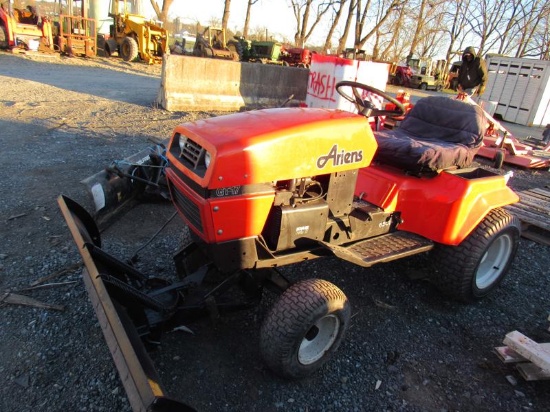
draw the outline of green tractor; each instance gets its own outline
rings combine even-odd
[[[280,60],[281,51],[283,47],[281,43],[274,41],[255,41],[255,40],[251,42],[248,61],[252,62],[256,62],[264,64],[276,64],[286,66],[288,66],[288,62]]]

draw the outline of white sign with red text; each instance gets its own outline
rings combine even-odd
[[[335,56],[324,56],[317,54],[313,54],[312,59],[307,90],[306,103],[308,107],[339,109],[354,112],[356,111],[355,106],[337,93],[336,88],[336,84],[340,81],[345,80],[354,81],[368,85],[385,92],[386,83],[388,78],[389,65],[385,63],[370,62],[347,59]],[[382,100],[377,96],[371,94],[371,100],[377,107],[381,108]],[[351,88],[346,88],[345,92],[351,93]],[[368,96],[368,93],[364,93],[364,97]]]

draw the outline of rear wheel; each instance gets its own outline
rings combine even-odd
[[[238,61],[242,60],[243,56],[243,45],[238,41],[231,41],[227,43],[227,48],[238,56],[235,60],[235,57],[234,60]]]
[[[483,298],[500,284],[508,271],[516,252],[519,243],[520,231],[520,224],[518,219],[502,209],[498,208],[491,211],[462,243],[456,246],[437,245],[431,255],[436,267],[430,279],[442,292],[458,300],[468,302]]]
[[[263,360],[274,372],[283,377],[292,379],[305,377],[322,367],[336,350],[344,336],[350,319],[351,309],[344,293],[332,283],[318,279],[311,279],[294,284],[285,291],[271,309],[262,326],[260,338],[260,349]]]
[[[421,90],[427,90],[427,83],[421,83],[419,87]]]
[[[120,54],[124,61],[134,61],[138,56],[138,46],[137,42],[134,38],[130,37],[125,37],[122,42],[120,49]]]
[[[7,49],[9,45],[8,42],[8,37],[6,29],[4,25],[0,23],[0,49]]]
[[[504,161],[505,157],[503,150],[497,150],[493,159],[493,164],[494,168],[499,169],[503,166]]]

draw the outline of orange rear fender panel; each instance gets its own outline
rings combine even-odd
[[[366,118],[349,112],[335,110],[303,108],[259,110],[212,118],[178,126],[174,132],[190,137],[210,153],[212,161],[204,177],[200,177],[185,169],[179,169],[200,185],[211,189],[313,176],[361,168],[369,165],[377,148],[376,141]],[[169,154],[171,167],[179,167],[178,161]]]
[[[464,178],[454,174],[443,172],[433,178],[422,178],[406,176],[382,167],[374,166],[361,170],[356,188],[356,195],[388,211],[400,211],[403,223],[398,226],[400,230],[409,231],[423,236],[437,242],[450,245],[457,245],[463,241],[492,209],[517,202],[519,198],[506,184],[504,176],[494,176],[471,179]]]

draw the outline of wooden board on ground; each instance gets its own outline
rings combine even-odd
[[[538,343],[534,341],[517,331],[514,331],[507,334],[503,342],[506,346],[495,348],[498,357],[505,363],[517,363],[516,367],[525,380],[529,381],[536,380],[550,380],[550,343]]]
[[[508,211],[519,218],[522,224],[522,236],[532,240],[543,244],[550,245],[550,189],[544,188],[536,188],[523,191],[518,193],[520,200],[518,203],[504,207]]]

